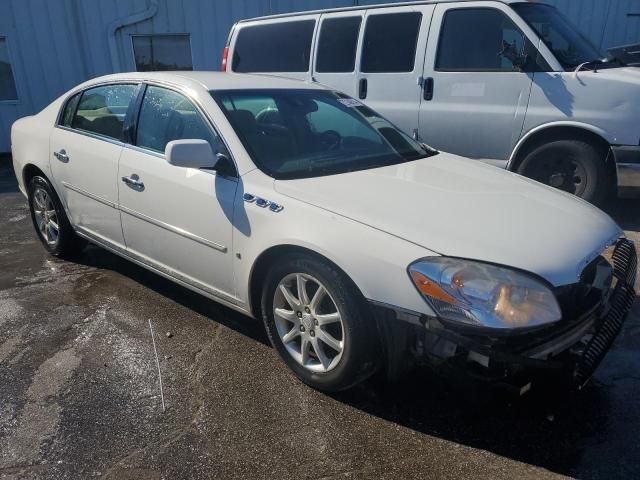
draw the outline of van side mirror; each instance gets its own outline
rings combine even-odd
[[[210,145],[206,140],[194,139],[185,139],[183,140],[175,140],[168,143],[165,149],[165,157],[168,163],[175,166],[187,168],[216,168],[217,160]]]

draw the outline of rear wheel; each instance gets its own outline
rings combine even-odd
[[[295,255],[275,265],[267,275],[266,284],[262,294],[262,305],[263,319],[270,341],[283,361],[302,381],[315,388],[326,391],[344,390],[365,379],[374,372],[377,346],[377,331],[373,317],[369,314],[365,300],[349,279],[331,264],[313,256]]]
[[[34,176],[28,184],[28,198],[32,222],[40,240],[49,253],[58,256],[63,256],[78,253],[85,244],[74,232],[59,199],[49,181],[41,176]]]
[[[611,181],[606,168],[606,151],[584,140],[556,140],[551,142],[540,145],[529,152],[518,167],[518,173],[540,182],[578,196],[594,204],[602,204],[611,190],[610,185]]]

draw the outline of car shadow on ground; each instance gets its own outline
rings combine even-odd
[[[265,332],[258,322],[244,315],[177,284],[132,262],[93,245],[88,245],[81,254],[71,260],[76,263],[101,270],[110,270],[124,276],[145,287],[213,321],[238,332],[254,340],[266,345],[270,345]]]
[[[578,393],[548,385],[535,385],[530,393],[521,398],[498,391],[483,384],[463,383],[453,384],[421,368],[413,372],[403,381],[389,383],[380,375],[349,391],[331,395],[334,399],[369,414],[421,433],[453,442],[459,444],[484,450],[519,461],[543,467],[561,474],[585,476],[583,470],[576,467],[584,454],[585,439],[597,438],[604,429],[612,409],[607,391],[596,382]],[[197,313],[266,345],[270,344],[260,323],[161,277],[98,247],[89,246],[75,261],[86,266],[117,272]],[[626,452],[617,452],[618,458],[637,454],[630,450]]]

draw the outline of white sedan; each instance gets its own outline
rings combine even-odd
[[[508,172],[432,149],[411,139],[369,108],[340,93],[318,85],[277,78],[201,72],[120,74],[95,79],[72,89],[36,115],[16,121],[12,129],[13,162],[21,190],[28,198],[35,229],[48,252],[61,256],[77,253],[87,240],[245,314],[262,320],[275,350],[300,379],[319,390],[345,390],[380,369],[393,376],[412,364],[429,364],[507,382],[524,392],[529,386],[526,373],[545,367],[569,371],[579,386],[590,377],[618,333],[633,300],[636,259],[633,245],[607,215],[581,200]]]

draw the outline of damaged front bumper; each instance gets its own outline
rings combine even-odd
[[[554,325],[529,331],[508,333],[453,326],[433,317],[374,302],[372,304],[385,345],[387,371],[390,377],[396,377],[411,364],[426,364],[447,375],[461,374],[505,386],[521,394],[528,390],[535,372],[554,370],[569,377],[569,381],[579,388],[585,385],[591,377],[618,335],[635,299],[634,286],[637,268],[637,258],[634,243],[622,238],[616,246],[612,258],[614,280],[610,292],[584,312],[573,318],[566,318]]]

